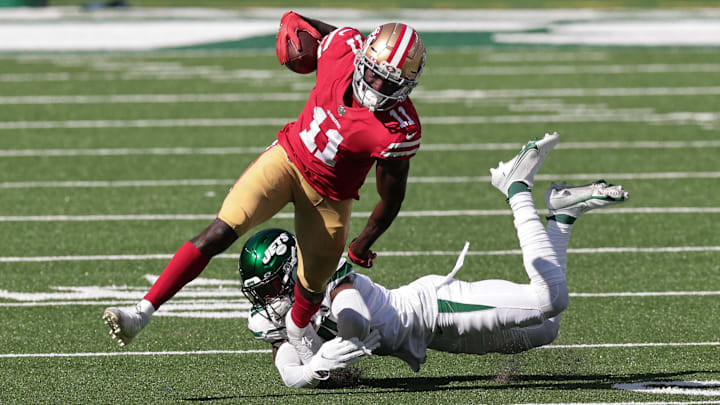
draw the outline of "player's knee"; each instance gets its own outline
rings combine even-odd
[[[563,282],[561,282],[548,286],[534,286],[540,302],[540,308],[543,314],[547,318],[551,318],[556,316],[563,312],[569,305],[569,293],[567,288],[567,284]]]
[[[234,229],[223,221],[216,218],[206,229],[190,241],[195,245],[195,247],[207,257],[212,257],[220,253],[225,250],[235,242],[238,238],[238,236]]]
[[[557,316],[567,308],[569,304],[569,294],[566,283],[560,283],[550,287],[551,293],[551,310],[546,313],[546,317],[551,318]]]
[[[528,337],[532,347],[538,347],[550,344],[558,337],[560,323],[559,321],[559,317],[555,317],[547,320],[542,324],[528,329]]]

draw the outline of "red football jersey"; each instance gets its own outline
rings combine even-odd
[[[366,107],[354,107],[345,105],[343,97],[351,83],[354,70],[355,51],[360,48],[364,37],[356,29],[345,27],[333,31],[322,40],[318,49],[318,60],[315,85],[303,110],[296,121],[288,124],[278,133],[278,140],[287,153],[290,160],[298,167],[309,184],[321,194],[336,200],[358,198],[358,192],[376,159],[408,159],[415,155],[420,146],[421,128],[417,113],[409,98],[386,111],[370,112]]]

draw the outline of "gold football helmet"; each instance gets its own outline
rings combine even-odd
[[[426,53],[424,45],[419,35],[413,28],[401,23],[389,23],[377,27],[366,39],[356,54],[353,78],[353,91],[358,102],[366,107],[371,111],[381,111],[389,109],[406,98],[417,84],[425,63]],[[372,85],[373,80],[382,79],[382,86]]]

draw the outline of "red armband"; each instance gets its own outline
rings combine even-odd
[[[348,255],[352,262],[362,267],[367,268],[371,268],[373,264],[373,259],[377,257],[377,254],[371,250],[368,250],[367,258],[361,258],[357,256],[353,253],[351,248],[353,243],[351,242],[348,248]]]

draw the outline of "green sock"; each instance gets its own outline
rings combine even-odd
[[[530,192],[530,189],[525,183],[517,181],[519,182],[513,182],[509,188],[508,191],[508,200],[513,196],[518,193],[523,192]]]
[[[554,220],[559,223],[568,224],[572,224],[578,219],[569,215],[561,214],[560,215],[556,215],[547,217],[547,220]]]

